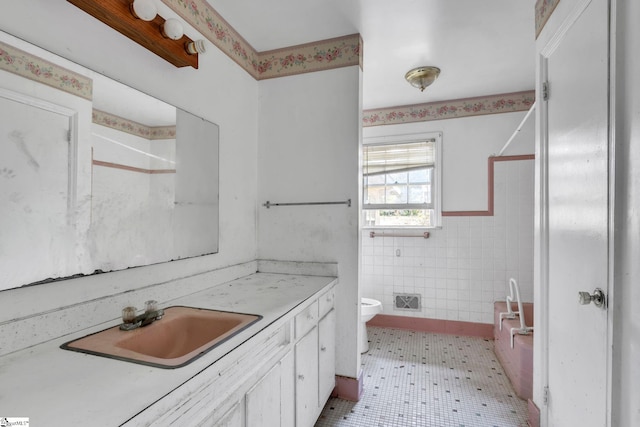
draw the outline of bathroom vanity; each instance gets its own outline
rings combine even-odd
[[[1,156],[9,165],[0,190],[11,202],[1,209],[6,240],[13,248],[1,258],[3,276],[0,281],[0,416],[27,417],[33,425],[124,426],[166,425],[286,426],[313,426],[335,384],[335,298],[337,263],[255,260],[257,239],[251,229],[236,240],[234,232],[256,222],[255,201],[251,192],[240,200],[226,200],[227,228],[226,253],[214,256],[219,250],[219,127],[214,123],[158,100],[0,30],[0,48],[10,59],[2,70],[0,97],[3,105],[5,133],[15,136]],[[157,299],[160,309],[179,306],[254,315],[261,318],[206,353],[171,369],[62,349],[61,345],[119,325],[122,308]],[[211,79],[202,73],[190,75],[189,86],[203,93],[216,93]],[[185,92],[177,86],[165,92],[168,75],[159,69],[157,92],[168,93],[177,105]],[[64,25],[77,33],[82,20],[56,6],[47,13],[75,25]],[[215,118],[208,98],[184,104]],[[335,232],[348,240],[353,257],[356,253],[354,227],[349,233]],[[345,262],[341,277],[352,281],[355,262]],[[150,61],[128,62],[132,70],[153,70]],[[104,56],[87,62],[103,70]],[[39,135],[56,136],[56,146],[46,138],[20,139]],[[30,70],[49,70],[36,82]],[[34,39],[47,40],[50,32],[40,29]],[[243,126],[246,121],[234,119],[226,123]],[[56,50],[72,51],[63,41]],[[241,156],[225,160],[245,162]],[[41,14],[49,3],[41,1]],[[340,338],[345,345],[356,341]]]
[[[262,315],[260,320],[186,366],[171,370],[60,349],[62,343],[117,325],[119,313],[114,313],[114,320],[13,352],[0,358],[0,398],[4,414],[29,418],[34,425],[187,426],[313,426],[335,385],[335,320],[334,295],[337,279],[333,277],[256,273],[169,301],[161,301],[161,306],[179,305]]]

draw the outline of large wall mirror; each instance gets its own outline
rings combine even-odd
[[[68,62],[21,40],[0,32],[0,200],[0,290],[69,277],[111,271],[218,252],[218,159],[219,131],[217,125],[96,73]]]

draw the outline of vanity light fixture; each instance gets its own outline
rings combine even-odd
[[[198,54],[205,51],[194,48],[196,43],[184,34],[183,25],[178,19],[172,18],[165,20],[162,16],[158,15],[155,0],[66,0],[74,5],[159,56],[178,67],[191,66],[198,69]]]
[[[413,69],[409,71],[405,74],[405,79],[413,86],[420,89],[420,91],[424,91],[424,89],[433,83],[437,79],[439,75],[441,70],[437,67],[433,66],[422,66]]]

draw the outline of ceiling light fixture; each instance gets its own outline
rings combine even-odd
[[[441,71],[438,67],[430,66],[422,66],[413,69],[409,71],[405,75],[405,79],[413,86],[420,89],[422,92],[427,87],[433,83],[438,77]]]

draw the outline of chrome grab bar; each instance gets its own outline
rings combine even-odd
[[[506,297],[507,312],[503,312],[499,314],[500,330],[502,330],[502,323],[503,319],[515,319],[516,314],[520,319],[520,328],[510,328],[511,344],[511,348],[514,348],[514,337],[516,333],[522,335],[527,335],[535,329],[535,328],[526,326],[519,290],[519,286],[517,282],[514,278],[510,278],[509,283],[510,291],[510,295]],[[511,307],[511,305],[514,299],[514,293],[518,308],[518,311],[514,312]]]

